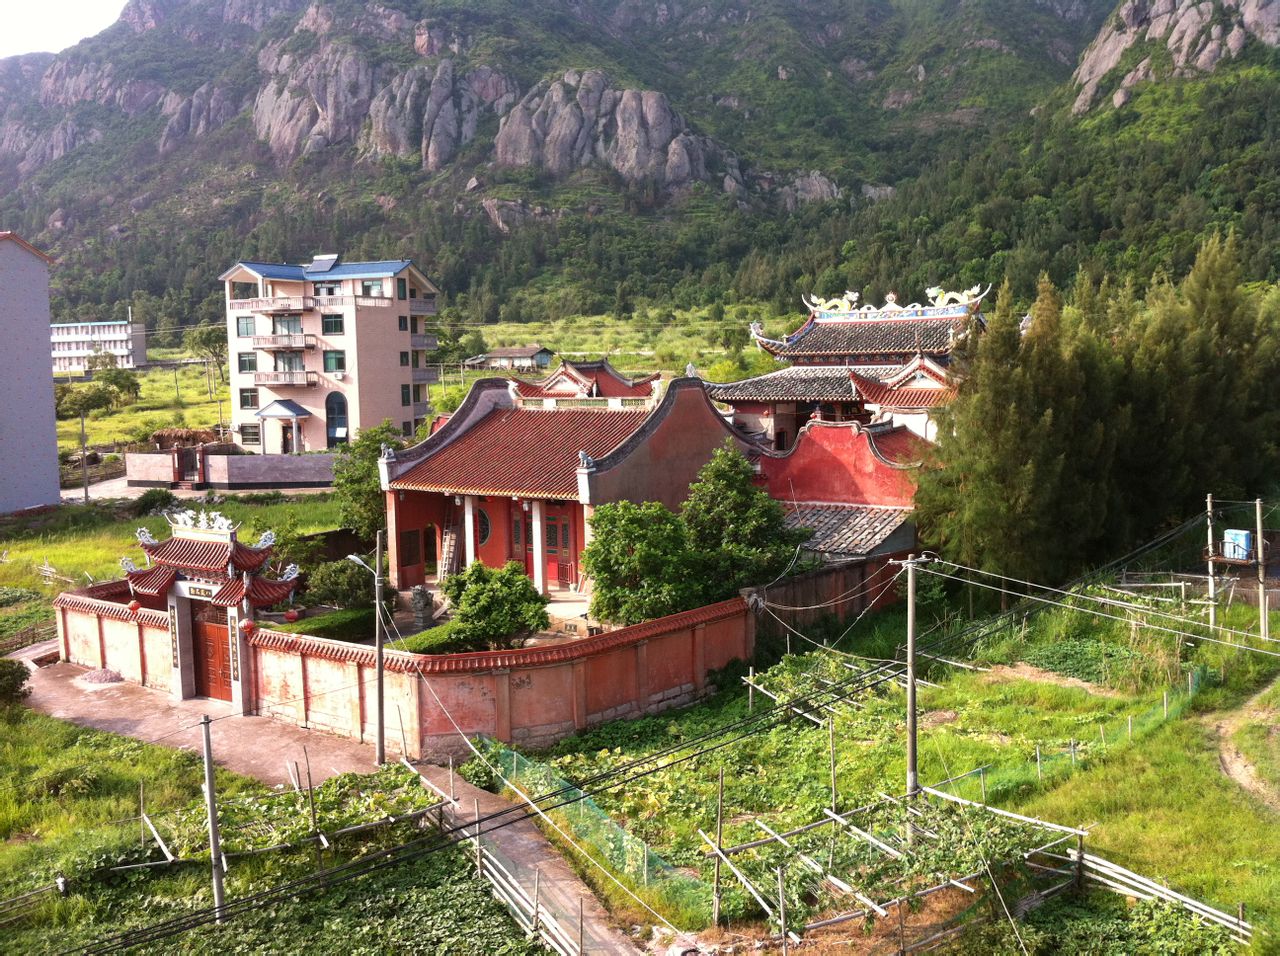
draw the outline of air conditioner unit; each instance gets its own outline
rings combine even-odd
[[[336,371],[332,373],[332,377],[336,380],[340,381],[345,380],[347,374],[343,371]]]

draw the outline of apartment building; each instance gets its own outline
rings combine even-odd
[[[266,455],[322,450],[348,442],[358,430],[390,420],[409,436],[428,413],[428,386],[437,379],[437,369],[427,367],[427,354],[437,348],[437,339],[424,331],[424,318],[436,315],[438,288],[409,260],[344,263],[338,255],[320,255],[304,266],[240,261],[221,276],[226,293],[233,432],[238,445]]]
[[[112,354],[115,358],[117,367],[134,368],[146,363],[146,339],[144,325],[123,321],[91,321],[87,322],[54,324],[49,328],[53,375],[82,372],[86,370],[89,358],[99,352]]]
[[[0,230],[0,329],[4,329],[4,347],[0,349],[0,513],[58,503],[60,498],[57,439],[52,375],[46,372],[44,362],[48,347],[50,258],[15,233]]]

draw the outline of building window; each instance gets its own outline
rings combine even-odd
[[[383,279],[367,279],[361,281],[361,295],[369,297],[382,297],[383,293]]]
[[[412,334],[418,334],[420,330],[419,327],[419,320],[417,317],[413,317],[410,322],[410,330]]]
[[[418,298],[418,291],[416,287],[409,287],[409,298],[414,299]]]
[[[242,445],[257,445],[261,444],[260,424],[246,424],[241,426],[240,432]]]
[[[237,337],[249,337],[255,335],[255,320],[253,316],[238,316],[236,320],[237,322]]]
[[[258,392],[258,388],[243,388],[239,390],[239,398],[240,408],[245,409],[256,409],[259,407]]]
[[[348,443],[348,408],[345,396],[340,392],[332,392],[326,397],[325,408],[327,435],[327,447],[331,448]]]
[[[398,323],[399,331],[404,332],[409,331],[409,320],[408,316],[398,316]]]
[[[401,404],[406,407],[412,405],[412,398],[410,386],[406,384],[401,384]],[[405,422],[405,434],[410,434],[409,428],[409,424]]]
[[[521,530],[522,522],[520,517],[517,515],[512,518],[512,525],[513,545],[517,548],[521,546]]]
[[[420,360],[419,356],[419,352],[415,351],[412,354],[412,367],[416,369],[419,368],[419,364]]]
[[[552,554],[558,553],[558,547],[559,535],[558,526],[554,519],[549,519],[544,531],[545,539],[545,543],[547,551]]]
[[[302,319],[301,315],[274,316],[272,320],[273,330],[273,334],[278,335],[293,335],[302,333]]]
[[[491,523],[486,511],[482,508],[477,508],[477,523],[478,545],[485,545],[491,536]]]
[[[242,352],[237,355],[238,367],[238,371],[242,373],[249,373],[257,371],[257,356],[256,352]]]
[[[421,532],[416,529],[401,532],[399,544],[399,565],[403,567],[415,565],[421,563]]]
[[[285,351],[275,353],[273,367],[276,372],[296,372],[305,370],[303,353],[295,351]]]
[[[345,355],[345,351],[339,350],[327,350],[323,352],[323,367],[325,372],[346,372]]]
[[[314,284],[314,294],[317,296],[336,296],[340,294],[340,283],[336,282],[318,282]]]
[[[322,333],[326,335],[339,335],[344,334],[344,316],[341,314],[324,314],[322,317]]]
[[[423,396],[423,385],[415,384],[412,389],[413,400],[416,404],[424,401]]]
[[[397,298],[401,300],[406,299],[407,293],[407,282],[405,278],[396,278]]]
[[[403,368],[409,366],[410,357],[409,352],[405,351],[399,352],[400,364]]]
[[[570,529],[567,521],[561,525],[561,548],[567,552],[569,545]]]
[[[407,421],[402,423],[401,426],[402,435],[407,436],[412,436],[413,432],[412,423]]]

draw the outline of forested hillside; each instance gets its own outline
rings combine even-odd
[[[455,324],[759,300],[792,311],[801,292],[859,290],[868,295],[1009,280],[1015,299],[1030,301],[1041,270],[1066,286],[1081,264],[1096,281],[1105,272],[1146,283],[1155,271],[1184,275],[1202,238],[1234,226],[1247,280],[1273,280],[1277,274],[1279,14],[1253,4],[1148,6],[1132,0],[1113,13],[1108,0],[904,0],[839,4],[824,0],[714,0],[700,4],[586,0],[361,3],[333,0],[131,0],[115,26],[57,56],[39,54],[0,61],[0,222],[56,253],[56,314],[134,316],[162,330],[220,315],[216,275],[235,258],[292,259],[329,249],[354,257],[412,256],[441,281]]]

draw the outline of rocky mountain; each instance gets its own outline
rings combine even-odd
[[[1280,44],[1280,4],[1272,0],[1125,0],[1084,54],[1072,78],[1080,89],[1072,107],[1075,114],[1086,113],[1107,90],[1116,108],[1128,102],[1134,85],[1160,77],[1192,77],[1213,72],[1223,61],[1240,57],[1250,42],[1273,48]]]
[[[901,193],[955,159],[1019,140],[1032,125],[1131,98],[1145,84],[1195,82],[1224,66],[1263,63],[1277,42],[1279,4],[1261,0],[1088,0],[666,0],[378,0],[130,0],[116,25],[68,50],[0,60],[0,221],[58,253],[60,308],[100,309],[142,291],[193,306],[209,295],[208,274],[234,255],[289,258],[326,246],[416,255],[441,277],[450,295],[496,302],[549,268],[590,290],[571,300],[596,309],[621,281],[657,297],[719,260],[715,289],[761,254],[755,244],[806,236],[806,208],[832,208],[861,219],[877,236],[916,226],[922,216],[900,217]],[[671,237],[672,262],[650,274],[653,253],[636,237],[633,253],[561,269],[586,247],[569,235],[637,236],[656,229]],[[714,220],[726,231],[738,216],[746,235],[681,242],[674,234]],[[498,237],[522,246],[518,270],[505,263]],[[772,295],[801,278],[790,265],[779,268]],[[847,239],[831,236],[823,260],[839,254]],[[803,272],[816,283],[823,269],[815,260]],[[1002,252],[997,244],[981,254],[993,262]]]

